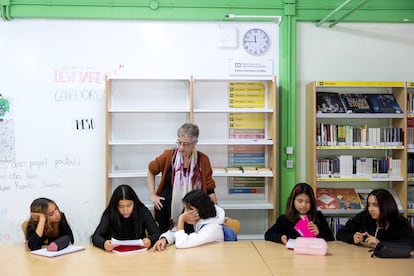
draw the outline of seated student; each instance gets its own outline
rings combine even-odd
[[[114,238],[120,240],[126,240],[143,239],[144,247],[149,248],[157,241],[160,235],[160,231],[151,213],[145,205],[141,202],[133,189],[127,185],[119,185],[114,191],[107,207],[104,211],[100,222],[91,238],[93,245],[107,251],[112,251],[116,246],[112,245],[111,239]]]
[[[279,216],[275,224],[268,229],[265,234],[265,240],[286,244],[289,239],[294,239],[301,236],[294,228],[299,219],[305,216],[308,216],[309,222],[308,229],[316,235],[316,237],[325,239],[327,241],[333,241],[334,239],[332,232],[330,229],[326,219],[322,213],[316,209],[316,202],[314,193],[312,187],[306,183],[298,183],[293,188],[287,202],[286,214]]]
[[[30,250],[36,250],[41,248],[44,244],[48,245],[46,250],[53,251],[57,251],[66,248],[69,244],[74,242],[74,239],[72,231],[67,221],[64,213],[60,211],[56,203],[50,199],[41,197],[43,198],[38,198],[33,201],[30,206],[31,216],[27,224],[26,233],[27,243]]]
[[[225,218],[225,213],[223,209],[213,203],[211,199],[207,194],[200,190],[193,190],[186,194],[183,199],[184,211],[178,218],[178,222],[175,228],[166,232],[161,235],[159,240],[155,244],[153,250],[165,250],[167,244],[171,245],[175,242],[176,248],[188,248],[197,246],[212,242],[220,241],[224,241],[223,226],[222,228]]]
[[[367,208],[359,213],[353,218],[348,221],[345,226],[338,231],[336,235],[337,240],[346,242],[352,244],[359,244],[370,247],[375,247],[380,241],[399,240],[406,240],[408,243],[413,236],[413,230],[407,219],[400,215],[398,209],[397,205],[392,195],[388,190],[382,189],[375,189],[368,194],[367,201]]]

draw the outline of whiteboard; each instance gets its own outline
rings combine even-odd
[[[229,61],[256,62],[271,65],[272,74],[278,75],[278,25],[273,22],[159,22],[68,20],[30,20],[7,21],[0,24],[0,61],[0,94],[10,103],[10,110],[0,118],[1,142],[0,157],[0,243],[16,243],[24,240],[20,225],[24,220],[29,218],[29,205],[36,197],[48,197],[55,200],[68,219],[74,233],[76,242],[88,242],[98,223],[105,206],[105,146],[104,79],[106,74],[163,77],[195,76],[206,77],[229,77]],[[245,52],[241,45],[242,35],[250,28],[261,28],[270,35],[270,49],[262,56],[254,57]]]

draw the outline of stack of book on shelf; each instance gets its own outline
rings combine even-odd
[[[316,159],[316,174],[317,178],[401,178],[401,160],[390,157],[386,157],[381,159],[370,157],[354,157],[351,155],[341,155],[330,158]],[[409,167],[407,171],[411,171]],[[407,164],[410,165],[410,160]]]
[[[228,118],[229,122],[229,139],[265,139],[265,113],[230,113]],[[229,108],[265,108],[265,88],[263,83],[259,82],[255,83],[256,82],[232,82],[229,86]]]
[[[255,113],[244,113],[230,113],[228,118],[229,134],[229,139],[250,139],[254,140],[261,139],[265,139],[265,113],[261,112]],[[263,109],[265,106],[265,85],[261,82],[232,82],[229,86],[229,108],[254,108]],[[265,146],[259,145],[233,145],[228,147],[229,165],[230,168],[240,168],[242,172],[248,171],[250,172],[255,171],[259,168],[265,168]],[[229,194],[253,194],[265,192],[265,177],[244,177],[228,177],[228,190]]]
[[[316,127],[316,146],[403,146],[403,128],[394,128],[390,127],[384,128],[368,128],[366,124],[359,127],[348,125],[339,125],[324,123],[318,123]],[[413,145],[414,143],[414,137],[413,139]]]
[[[317,112],[322,113],[395,113],[402,114],[403,112],[395,98],[392,94],[373,94],[351,93],[322,92],[321,92],[317,92]]]
[[[256,172],[261,169],[265,167],[265,147],[261,145],[245,145],[241,146],[228,146],[229,162],[229,167],[235,167],[239,168],[243,172]],[[228,191],[230,194],[243,193],[265,193],[265,181],[266,181],[264,177],[230,177],[228,180]]]
[[[247,170],[253,168],[263,168],[265,165],[265,146],[261,145],[244,145],[236,146],[230,145],[232,146],[228,146],[229,166],[230,167],[244,168]]]
[[[229,113],[229,139],[264,139],[265,137],[264,127],[265,121],[265,117],[263,113]]]
[[[414,160],[412,156],[407,159],[407,174],[408,178],[414,178]]]
[[[406,128],[407,134],[407,150],[410,152],[414,152],[414,118],[407,118],[407,130]]]
[[[407,207],[410,214],[414,215],[414,186],[408,186],[407,193]]]
[[[264,182],[264,178],[262,177],[231,177],[229,180],[229,193],[233,194],[236,193],[264,193],[265,191]]]

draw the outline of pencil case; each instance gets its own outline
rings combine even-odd
[[[320,238],[311,238],[299,237],[295,239],[294,251],[296,254],[315,255],[323,256],[326,255],[328,246],[327,247],[327,243],[324,239]]]

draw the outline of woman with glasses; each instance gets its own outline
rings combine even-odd
[[[177,129],[177,148],[166,150],[148,165],[148,184],[151,201],[153,202],[155,210],[155,218],[159,225],[161,232],[165,232],[170,229],[177,223],[179,215],[182,213],[183,207],[182,199],[189,191],[196,190],[201,190],[208,194],[212,201],[216,204],[217,202],[215,192],[215,182],[212,177],[212,168],[208,156],[195,148],[198,141],[199,133],[199,129],[197,125],[190,123],[185,123]],[[155,192],[155,175],[162,174],[158,188]]]

